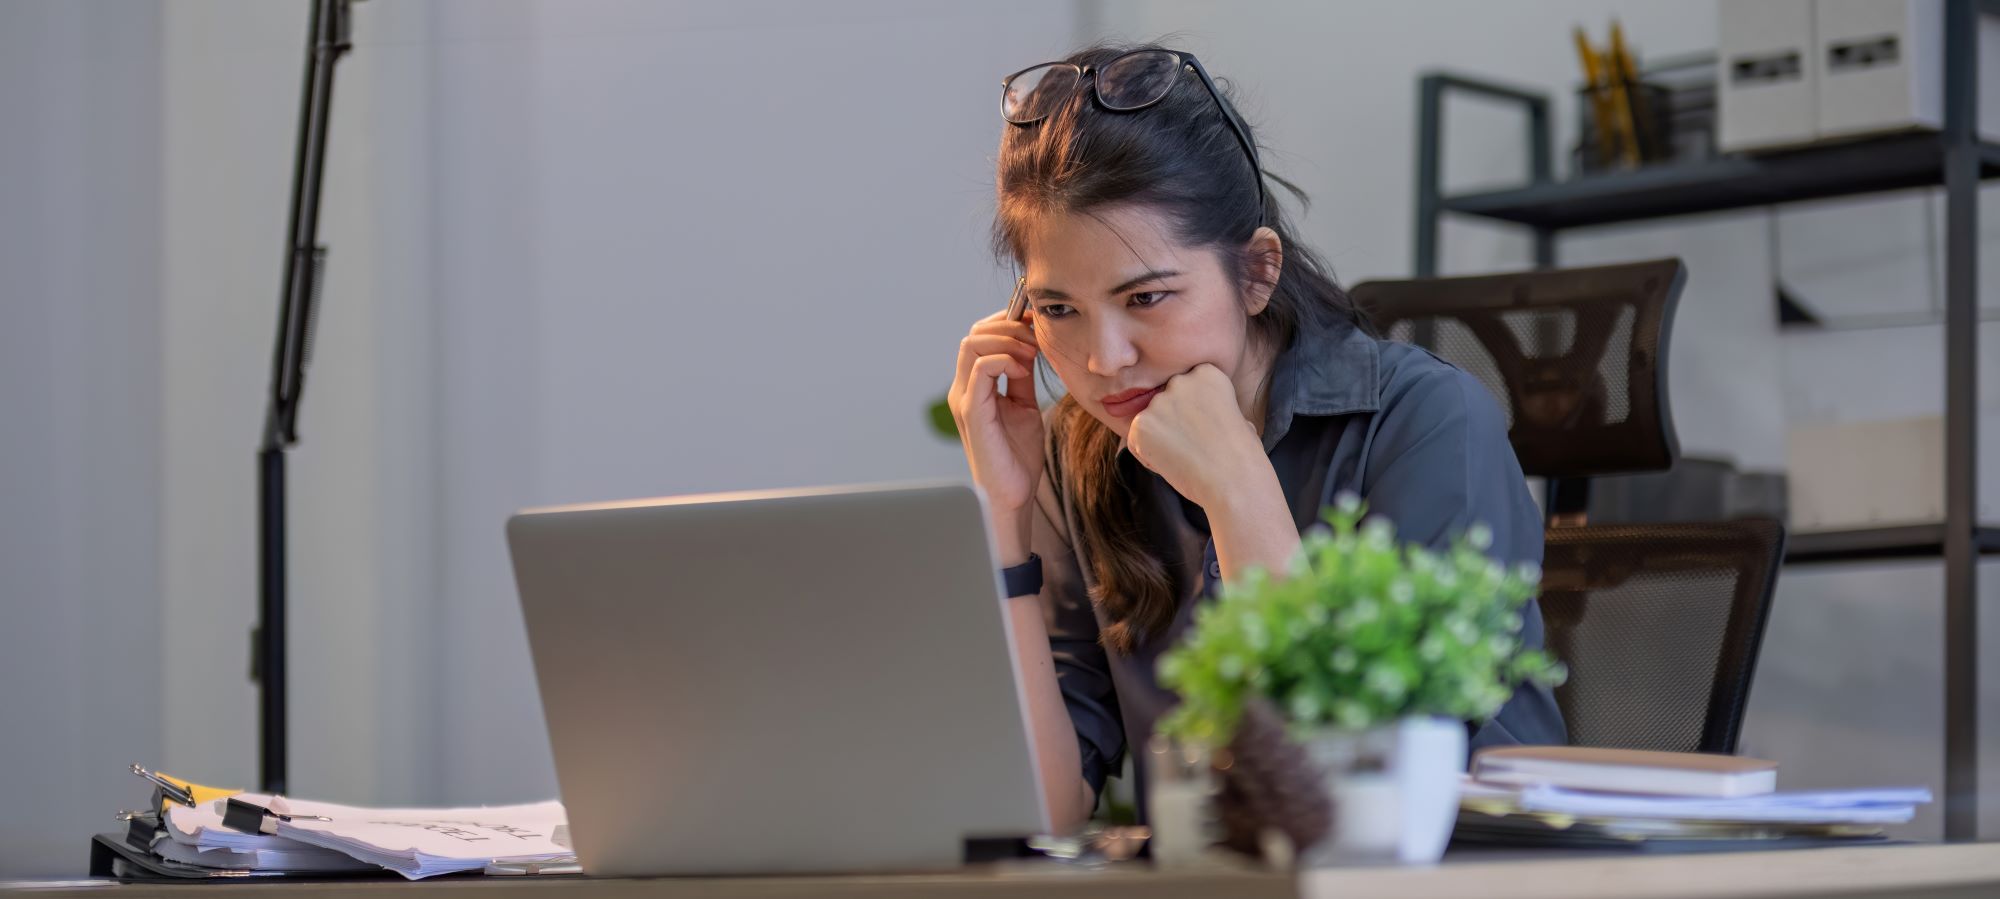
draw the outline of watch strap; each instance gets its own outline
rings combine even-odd
[[[1001,574],[1005,589],[1005,596],[1009,598],[1037,595],[1041,592],[1043,581],[1042,563],[1037,554],[1031,553],[1026,561],[1018,565],[1002,569]]]

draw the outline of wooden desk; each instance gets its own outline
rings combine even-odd
[[[4,884],[49,899],[64,891],[79,899],[186,899],[225,895],[233,899],[411,899],[420,891],[436,899],[538,899],[543,894],[564,899],[793,899],[797,897],[840,897],[1020,899],[1179,899],[1183,897],[1355,899],[1374,897],[1480,897],[1484,899],[1678,899],[1682,897],[1806,897],[1951,899],[2000,896],[2000,843],[1833,848],[1774,852],[1638,857],[1548,857],[1524,853],[1510,860],[1453,860],[1432,869],[1340,869],[1308,873],[1297,878],[1252,872],[1177,874],[1138,866],[1093,870],[1055,866],[997,866],[937,875],[617,879],[554,877],[449,878],[411,884],[393,881],[152,885],[102,883]]]

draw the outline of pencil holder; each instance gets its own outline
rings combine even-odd
[[[1585,86],[1577,90],[1577,106],[1579,117],[1578,139],[1574,152],[1575,171],[1582,173],[1610,171],[1665,161],[1675,156],[1673,93],[1666,87],[1646,82],[1621,79],[1614,85]],[[1632,126],[1630,138],[1625,137],[1623,128],[1615,126],[1618,119],[1611,120],[1615,127],[1599,128],[1597,112],[1599,106],[1617,110],[1621,94],[1629,101]],[[1635,155],[1628,157],[1625,152],[1624,141],[1634,140]]]

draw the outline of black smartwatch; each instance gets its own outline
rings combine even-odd
[[[1002,569],[1001,574],[1007,598],[1038,595],[1043,585],[1043,575],[1041,561],[1037,554],[1031,553],[1026,561],[1018,565]]]

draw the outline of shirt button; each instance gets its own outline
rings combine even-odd
[[[1219,580],[1223,575],[1218,561],[1212,561],[1208,565],[1207,572],[1210,578]]]

